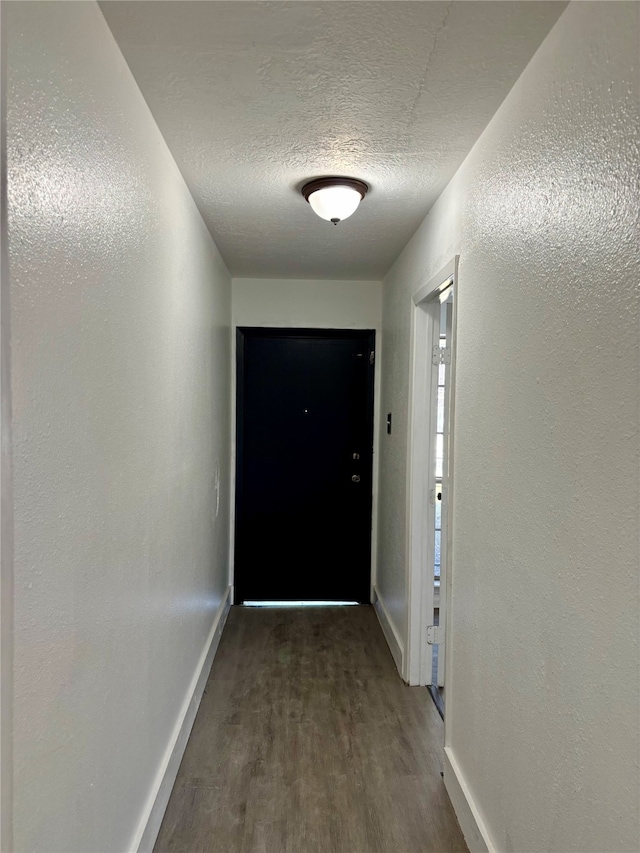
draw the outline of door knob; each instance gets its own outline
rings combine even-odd
[[[355,474],[351,476],[352,482],[356,483],[360,482],[360,476],[356,474]]]

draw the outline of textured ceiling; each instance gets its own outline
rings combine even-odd
[[[550,2],[371,2],[367,0],[255,2],[102,0],[102,11],[233,275],[238,276],[309,278],[379,278],[387,271],[472,146],[567,3]],[[306,179],[329,174],[349,175],[368,181],[372,190],[353,217],[336,226],[319,219],[297,192]]]

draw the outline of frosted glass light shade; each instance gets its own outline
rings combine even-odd
[[[304,197],[318,216],[335,224],[347,218],[353,214],[369,189],[366,183],[352,178],[328,177],[315,179],[305,184],[301,191]]]
[[[334,186],[316,190],[310,195],[308,201],[315,213],[322,218],[328,221],[341,221],[352,215],[358,207],[361,200],[361,195],[357,190],[344,186]]]

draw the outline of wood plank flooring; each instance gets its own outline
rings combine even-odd
[[[406,687],[397,673],[372,607],[290,609],[232,608],[156,844],[155,853],[378,853],[456,853],[467,850],[441,778],[443,724],[426,689]]]

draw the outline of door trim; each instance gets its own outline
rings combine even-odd
[[[429,683],[432,664],[430,650],[426,643],[426,629],[432,622],[433,598],[433,583],[426,577],[425,566],[427,555],[435,551],[435,507],[430,503],[428,479],[424,476],[435,454],[435,431],[430,428],[436,414],[432,410],[432,388],[431,353],[439,338],[439,320],[440,302],[433,298],[449,281],[453,281],[453,328],[451,344],[452,364],[450,380],[449,443],[453,443],[453,411],[455,396],[457,302],[459,254],[418,290],[412,297],[411,356],[411,376],[407,454],[407,563],[406,567],[407,609],[407,639],[402,677],[411,685],[424,685]],[[453,457],[449,452],[449,478],[445,578],[445,651],[451,648],[449,640],[450,625],[453,498]],[[445,665],[445,693],[450,668]]]
[[[238,602],[235,559],[239,503],[242,498],[242,481],[243,451],[242,434],[244,423],[244,387],[241,379],[244,368],[244,346],[246,338],[251,335],[267,338],[272,337],[323,339],[349,339],[358,338],[366,342],[367,350],[374,353],[373,368],[367,372],[367,433],[371,448],[371,467],[369,501],[370,532],[369,541],[369,602],[373,602],[377,537],[376,510],[377,467],[376,452],[377,446],[375,380],[379,367],[377,329],[365,328],[286,327],[234,325],[233,343],[235,347],[235,356],[232,360],[233,368],[232,390],[235,403],[232,407],[234,425],[232,431],[234,443],[232,465],[231,512],[232,523],[230,541],[230,583],[232,590],[232,600],[234,604]]]

